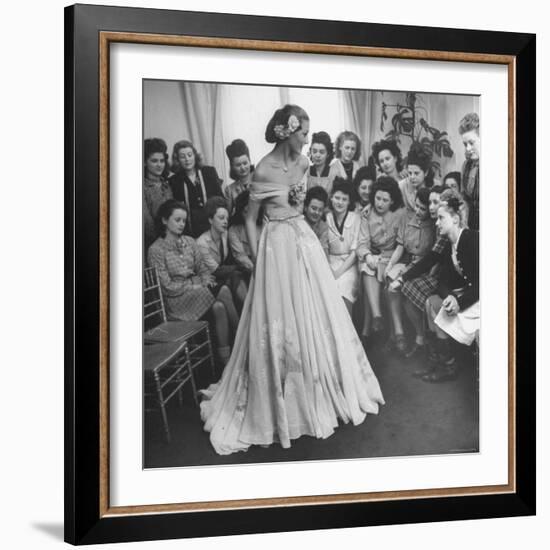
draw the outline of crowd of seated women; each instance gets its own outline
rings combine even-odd
[[[477,340],[479,328],[479,268],[478,247],[479,213],[479,117],[473,112],[463,117],[457,130],[463,142],[466,160],[460,171],[449,172],[440,180],[435,177],[430,150],[414,142],[404,156],[398,142],[384,139],[373,144],[367,164],[361,164],[361,139],[352,131],[341,132],[333,143],[327,131],[312,134],[309,152],[310,166],[302,183],[305,193],[294,202],[319,239],[343,300],[367,347],[381,343],[380,335],[385,334],[384,349],[422,367],[411,373],[429,383],[455,379],[458,373],[455,359],[457,344],[470,345]],[[218,359],[222,364],[227,361],[254,264],[244,222],[248,208],[249,188],[254,169],[246,143],[238,138],[227,146],[231,183],[224,185],[215,167],[205,165],[194,145],[186,139],[175,143],[169,164],[166,143],[158,137],[144,140],[144,242],[147,264],[157,269],[169,318],[185,320],[207,319],[213,325]],[[261,210],[256,221],[260,229],[264,222]]]

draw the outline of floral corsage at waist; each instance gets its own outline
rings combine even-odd
[[[298,207],[302,206],[305,200],[306,192],[306,182],[303,180],[291,185],[289,189],[288,201],[291,206]]]

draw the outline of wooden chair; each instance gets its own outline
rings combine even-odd
[[[165,406],[177,394],[181,404],[181,391],[185,383],[191,382],[195,403],[198,404],[197,393],[193,371],[203,363],[210,362],[213,376],[216,377],[215,365],[208,322],[204,321],[169,321],[167,317],[156,268],[145,268],[144,273],[144,346],[143,367],[144,371],[146,398],[154,397],[160,408],[167,440],[171,441]]]

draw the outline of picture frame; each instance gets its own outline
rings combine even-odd
[[[535,514],[535,372],[529,365],[535,365],[535,318],[530,304],[535,303],[535,258],[527,244],[535,241],[535,202],[515,180],[535,180],[535,36],[527,34],[430,28],[142,9],[79,5],[66,8],[65,15],[65,133],[65,215],[66,227],[71,228],[66,237],[65,300],[65,540],[73,544],[84,544],[375,525],[529,515]],[[309,53],[502,64],[508,66],[509,174],[508,196],[509,264],[509,387],[509,469],[508,484],[490,487],[467,487],[373,494],[356,493],[215,503],[169,504],[113,508],[109,499],[109,366],[110,351],[109,304],[110,205],[109,200],[109,47],[118,42],[217,48]]]

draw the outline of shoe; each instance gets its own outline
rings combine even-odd
[[[430,364],[414,371],[410,374],[415,378],[417,378],[421,379],[425,376],[432,374],[435,371],[436,367],[434,364]]]
[[[372,332],[378,332],[382,331],[384,327],[383,320],[381,316],[378,316],[373,318],[371,328]]]
[[[437,368],[431,373],[424,375],[422,378],[423,381],[431,383],[438,383],[442,382],[455,380],[458,376],[458,370],[455,364],[449,365],[441,366]]]
[[[402,334],[397,334],[395,337],[395,347],[398,352],[403,355],[407,355],[406,354],[408,350],[407,341],[404,335]]]
[[[426,345],[424,344],[421,345],[415,342],[413,344],[405,354],[405,358],[414,360],[424,358],[426,357]]]

